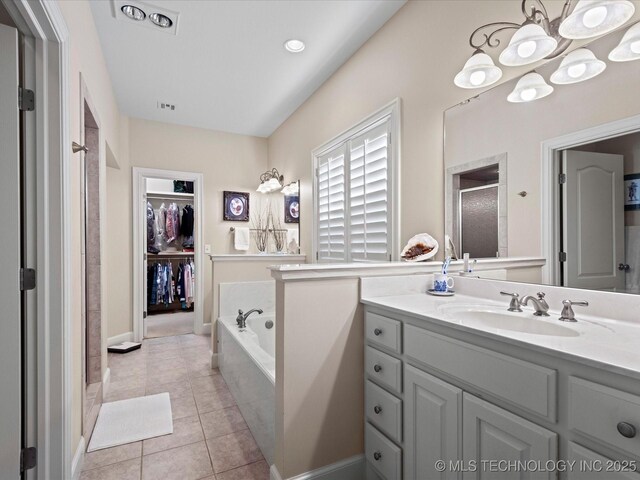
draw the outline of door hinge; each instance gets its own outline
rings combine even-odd
[[[35,289],[36,285],[36,270],[29,268],[21,268],[20,273],[20,291],[26,291]]]
[[[19,110],[24,111],[33,111],[35,108],[35,96],[33,91],[25,88],[19,87],[18,90],[18,102]]]
[[[559,184],[565,184],[567,182],[567,178],[566,174],[559,174],[558,178]]]
[[[143,319],[146,319],[147,317],[147,313],[145,310],[143,313]]]
[[[25,471],[33,468],[37,466],[37,449],[34,447],[29,447],[22,450],[20,456],[20,467],[21,473]]]
[[[559,252],[559,262],[566,262],[567,260],[567,256],[566,252]]]

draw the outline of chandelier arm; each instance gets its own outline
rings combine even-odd
[[[472,48],[479,50],[484,46],[488,46],[494,48],[500,45],[500,40],[494,37],[496,34],[505,30],[514,29],[519,29],[522,25],[512,22],[493,22],[482,26],[473,31],[469,39],[469,43]],[[488,34],[483,32],[484,29],[488,30],[496,28]],[[475,39],[476,36],[483,37],[484,40]]]

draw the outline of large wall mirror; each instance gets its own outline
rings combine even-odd
[[[547,265],[529,281],[556,285],[640,294],[640,60],[613,63],[607,57],[630,27],[626,27],[584,45],[607,65],[602,73],[586,81],[563,85],[552,84],[549,79],[559,67],[564,57],[555,58],[534,71],[555,89],[550,95],[536,100],[513,103],[507,100],[509,94],[524,98],[536,91],[516,91],[520,77],[502,84],[445,111],[445,233],[450,236],[459,256],[468,251],[472,257],[544,257]],[[577,77],[584,72],[573,69],[567,75]]]

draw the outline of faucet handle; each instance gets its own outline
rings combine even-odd
[[[543,292],[538,292],[537,295],[538,299],[543,300],[545,298],[546,294]]]
[[[508,311],[517,312],[522,312],[521,305],[519,299],[519,294],[517,293],[511,293],[503,291],[501,291],[500,294],[506,296],[510,296],[511,298],[510,304],[508,310]]]
[[[562,300],[563,307],[559,321],[572,322],[576,322],[575,315],[572,306],[576,305],[577,306],[589,306],[589,303],[586,301],[580,301]]]

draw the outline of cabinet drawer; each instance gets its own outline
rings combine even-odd
[[[568,442],[568,462],[575,462],[574,466],[569,470],[567,476],[568,480],[601,480],[606,477],[609,480],[640,480],[640,474],[634,471],[635,467],[633,463],[617,462],[572,442]]]
[[[365,425],[365,455],[367,460],[385,480],[401,480],[402,451],[375,428],[369,424]]]
[[[365,336],[367,340],[374,344],[379,345],[399,354],[402,352],[401,345],[401,322],[393,319],[370,312],[366,312],[365,317]]]
[[[437,370],[504,400],[521,409],[535,414],[552,421],[556,422],[556,405],[557,371],[547,368],[431,332],[406,324],[404,334],[404,340],[406,355]]]
[[[606,444],[640,457],[640,397],[632,394],[574,377],[569,377],[569,427],[574,431]],[[619,423],[627,423],[639,431],[631,438],[624,437],[618,430]]]
[[[370,377],[374,381],[390,388],[398,393],[402,393],[402,364],[401,360],[395,358],[371,347],[367,346],[365,350],[365,371]]]
[[[370,381],[367,381],[365,395],[365,413],[370,422],[375,425],[396,441],[401,442],[402,438],[402,400],[387,392]]]

